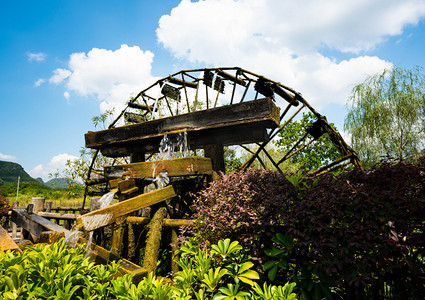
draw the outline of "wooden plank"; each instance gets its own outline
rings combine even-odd
[[[162,172],[167,172],[168,177],[179,176],[206,175],[212,175],[212,166],[211,159],[202,157],[187,157],[185,158],[180,158],[167,160],[143,162],[112,166],[105,167],[105,176],[109,178],[121,178],[125,175],[135,178],[153,178]],[[123,181],[119,181],[118,186],[120,189],[120,184],[124,185]]]
[[[62,227],[36,214],[28,214],[25,209],[13,209],[11,218],[17,225],[22,227],[29,232],[37,237],[40,237],[41,233],[46,230],[51,231],[61,232],[68,233],[69,231]]]
[[[13,209],[12,211],[11,218],[12,222],[16,223],[19,226],[38,237],[40,236],[42,231],[44,230],[43,226],[32,220],[29,216],[29,215],[25,209]]]
[[[191,145],[201,145],[216,143],[210,139],[226,140],[221,144],[228,145],[241,143],[248,139],[248,142],[259,142],[258,138],[264,139],[264,132],[266,128],[275,128],[280,124],[279,113],[280,109],[268,98],[262,99],[209,109],[166,118],[153,120],[137,124],[128,125],[96,132],[89,132],[85,135],[86,147],[100,149],[104,155],[113,156],[117,149],[121,149],[121,152],[125,152],[122,148],[129,146],[134,148],[133,152],[142,151],[148,152],[157,151],[159,142],[164,134],[170,134],[179,131],[187,131],[189,136],[189,141]],[[241,140],[239,129],[240,126],[244,127],[246,131],[255,130],[257,135],[255,140],[252,136],[246,136]],[[115,149],[114,151],[108,151],[111,147]]]
[[[77,223],[82,224],[86,231],[91,231],[113,223],[120,217],[141,209],[177,196],[172,186],[168,186],[161,189],[134,197],[129,199],[83,215],[77,218]]]
[[[79,214],[73,214],[59,213],[43,212],[39,212],[38,215],[44,218],[50,219],[67,220],[75,220],[81,215]]]
[[[0,225],[0,251],[4,252],[8,250],[16,250],[20,252],[22,252],[18,245],[17,245],[9,235],[5,229]]]

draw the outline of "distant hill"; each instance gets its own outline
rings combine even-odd
[[[22,166],[16,163],[4,161],[0,161],[0,185],[17,184],[17,180],[19,175],[21,183],[22,182],[36,182],[38,181],[34,179],[27,173],[26,173]]]
[[[51,179],[43,184],[51,188],[67,188],[67,183],[66,178],[55,178]]]
[[[42,178],[40,177],[34,179],[36,180],[36,181],[42,184],[44,184],[44,182]]]

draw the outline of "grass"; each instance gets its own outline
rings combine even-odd
[[[69,198],[49,199],[45,198],[45,202],[53,202],[52,206],[55,207],[59,206],[64,207],[81,207],[83,201],[83,197],[79,197],[81,198],[75,198],[67,199]],[[18,206],[21,207],[26,207],[29,203],[30,205],[31,201],[32,197],[19,197],[18,200]],[[8,197],[9,203],[11,204],[14,202],[16,202],[16,198],[12,197]],[[90,205],[90,200],[86,199],[85,207],[86,205],[86,207]]]

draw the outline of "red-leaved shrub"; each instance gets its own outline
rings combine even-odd
[[[271,245],[271,238],[274,234],[273,229],[280,224],[280,216],[283,205],[282,201],[292,201],[295,196],[295,189],[286,178],[277,172],[255,169],[251,169],[246,172],[240,172],[222,176],[220,180],[213,182],[210,187],[200,193],[195,204],[196,217],[200,220],[195,229],[203,240],[215,243],[222,239],[228,238],[239,241],[243,246],[249,249],[254,259],[264,257],[264,249]]]
[[[213,242],[226,238],[238,241],[262,262],[266,262],[265,248],[280,248],[277,244],[272,245],[271,238],[278,232],[289,237],[293,242],[285,248],[285,262],[279,272],[276,278],[293,281],[296,275],[301,281],[304,273],[317,282],[322,282],[345,298],[373,299],[408,295],[414,298],[425,294],[425,168],[422,160],[419,164],[393,163],[383,163],[367,172],[355,170],[336,177],[330,174],[321,177],[315,184],[306,178],[297,191],[283,175],[272,171],[250,170],[244,173],[225,175],[200,194],[195,204],[196,217],[201,221],[194,229],[201,240]]]

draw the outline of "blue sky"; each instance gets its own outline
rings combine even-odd
[[[298,1],[280,0],[268,0],[142,1],[53,1],[2,1],[0,8],[0,124],[1,128],[0,159],[20,163],[30,175],[48,180],[48,173],[61,168],[67,159],[78,156],[78,151],[84,144],[84,133],[95,129],[90,119],[112,106],[119,110],[132,94],[137,93],[154,80],[183,69],[219,66],[238,66],[281,82],[302,93],[306,99],[332,122],[342,129],[346,109],[344,105],[353,86],[371,75],[396,65],[407,68],[425,65],[425,0],[365,0],[359,1],[321,0]]]

